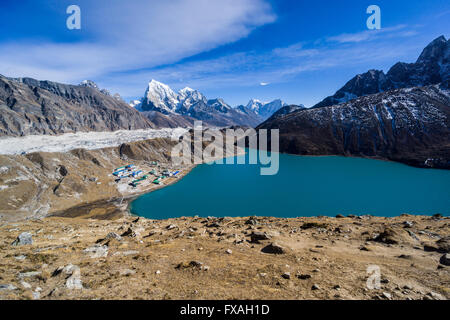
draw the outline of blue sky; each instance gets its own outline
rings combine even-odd
[[[441,34],[449,38],[450,4],[449,0],[371,0],[313,1],[291,0],[179,0],[166,1],[138,0],[133,1],[109,0],[25,0],[17,1],[1,0],[0,8],[0,74],[16,77],[24,76],[76,84],[85,79],[94,80],[101,87],[120,94],[127,100],[142,96],[149,80],[154,79],[166,83],[176,90],[187,86],[200,90],[209,98],[222,97],[231,105],[246,104],[251,97],[266,101],[279,98],[289,103],[312,105],[334,92],[356,74],[372,69],[386,70],[397,61],[414,62],[425,45]],[[66,25],[66,7],[76,3],[81,9],[81,30],[67,30]],[[381,8],[381,30],[368,30],[366,8],[374,3]]]

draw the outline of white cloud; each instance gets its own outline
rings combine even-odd
[[[81,7],[82,25],[81,34],[87,34],[91,40],[73,43],[58,43],[52,42],[40,43],[27,41],[22,43],[14,42],[0,44],[0,70],[7,76],[27,76],[58,81],[71,82],[86,78],[99,78],[109,73],[142,68],[149,68],[164,64],[173,63],[181,59],[245,37],[256,27],[273,22],[276,18],[269,4],[263,0],[223,0],[219,1],[201,0],[175,0],[171,1],[147,0],[135,0],[132,5],[126,1],[113,1],[100,0],[94,1],[80,0],[76,3]]]
[[[201,90],[220,88],[224,89],[238,87],[250,87],[289,82],[300,74],[313,71],[337,68],[360,68],[362,73],[371,68],[378,68],[382,65],[391,66],[405,56],[417,57],[424,44],[416,41],[411,38],[405,38],[411,41],[398,41],[402,36],[396,28],[391,29],[393,34],[385,33],[386,37],[381,37],[372,41],[364,41],[352,43],[333,43],[325,39],[311,43],[299,43],[288,46],[267,51],[249,52],[239,52],[216,58],[181,63],[137,72],[117,77],[105,79],[112,91],[116,90],[126,97],[137,97],[143,94],[147,80],[154,78],[168,84],[175,89],[187,86]],[[261,82],[260,79],[270,79],[270,81]],[[407,32],[415,32],[413,29]]]

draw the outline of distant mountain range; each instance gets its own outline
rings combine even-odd
[[[251,100],[246,107],[242,105],[233,108],[222,99],[207,99],[201,92],[187,87],[176,93],[167,85],[152,79],[148,85],[142,100],[135,100],[130,103],[131,106],[142,112],[153,122],[162,123],[158,120],[164,119],[165,126],[178,126],[184,123],[192,125],[193,121],[198,120],[202,121],[207,125],[220,127],[237,125],[248,126],[255,126],[267,119],[271,115],[285,105],[281,100],[277,100],[267,103],[263,103],[257,100]]]
[[[344,155],[365,156],[393,160],[424,167],[450,168],[450,120],[449,59],[450,55],[449,42],[442,36],[431,42],[424,50],[415,63],[398,63],[392,67],[386,75],[381,71],[371,70],[364,74],[356,76],[334,95],[329,97],[310,109],[286,107],[257,127],[259,129],[280,129],[280,152],[307,155]]]

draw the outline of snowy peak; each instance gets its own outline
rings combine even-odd
[[[174,91],[168,86],[162,83],[152,79],[149,83],[144,95],[144,100],[142,106],[142,110],[147,111],[155,110],[166,114],[169,113],[175,112],[178,105],[178,98]]]
[[[231,108],[223,99],[218,98],[216,99],[208,100],[207,105],[218,111],[223,113],[227,113]]]
[[[95,82],[91,80],[83,80],[79,85],[81,86],[88,87],[98,90],[99,90],[99,88]]]
[[[283,107],[287,105],[286,103],[279,99],[274,100],[270,102],[263,102],[259,100],[255,99],[251,99],[247,104],[247,108],[253,111],[264,119],[268,119],[271,115]]]
[[[177,98],[179,102],[178,109],[184,109],[188,110],[194,105],[199,102],[207,103],[207,99],[206,98],[203,94],[196,90],[195,90],[188,87],[185,88],[180,90]]]
[[[416,63],[442,62],[445,58],[449,59],[449,44],[444,36],[441,36],[431,42],[423,51],[419,57]]]

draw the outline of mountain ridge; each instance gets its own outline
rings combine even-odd
[[[177,93],[167,85],[152,79],[149,83],[145,92],[144,96],[138,104],[136,100],[129,104],[146,115],[151,121],[161,123],[164,122],[167,125],[173,125],[183,123],[191,123],[196,120],[201,120],[207,125],[221,127],[239,125],[251,126],[253,127],[265,120],[252,110],[246,110],[233,108],[220,98],[208,99],[199,91],[188,87],[183,88]],[[176,121],[170,121],[172,117]],[[159,120],[155,119],[156,116]]]
[[[450,41],[443,36],[440,36],[429,43],[423,50],[416,62],[412,63],[396,62],[386,74],[381,70],[372,69],[364,73],[357,75],[349,81],[333,95],[327,97],[312,107],[313,108],[324,107],[343,103],[362,96],[400,88],[414,87],[432,85],[442,83],[448,86],[448,82],[450,79]]]
[[[89,85],[70,85],[44,80],[38,80],[30,78],[10,78],[0,75],[0,136],[20,136],[34,134],[57,134],[81,131],[114,131],[124,129],[130,130],[155,128],[154,124],[137,111],[121,100]]]

